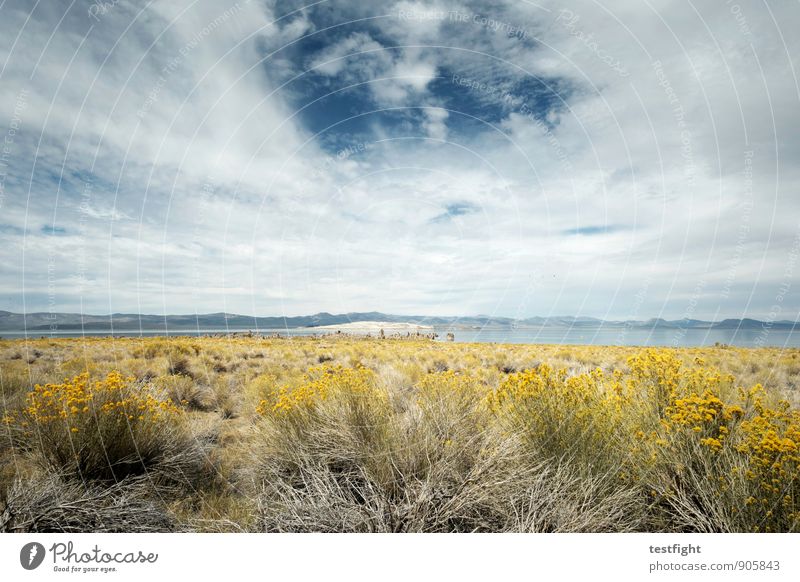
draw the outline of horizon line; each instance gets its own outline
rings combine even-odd
[[[697,321],[707,323],[718,323],[729,320],[752,320],[764,323],[770,322],[775,323],[784,322],[800,324],[800,313],[793,319],[786,318],[780,319],[761,319],[755,316],[731,316],[713,320],[694,317],[686,317],[671,319],[664,316],[653,316],[645,318],[609,318],[586,315],[534,315],[523,317],[514,317],[505,315],[473,314],[451,315],[411,314],[395,313],[376,311],[353,311],[336,313],[327,311],[294,315],[254,315],[222,311],[197,312],[185,313],[166,313],[162,314],[154,313],[116,311],[111,313],[94,313],[74,311],[38,311],[18,312],[2,309],[0,311],[13,315],[25,316],[38,315],[70,315],[96,317],[112,317],[116,315],[122,315],[166,318],[171,317],[196,317],[212,315],[220,315],[242,317],[257,319],[262,318],[293,318],[312,317],[320,315],[340,316],[374,314],[399,317],[440,318],[471,318],[504,319],[512,321],[522,321],[530,319],[539,319],[580,318],[591,319],[603,322],[617,321],[622,322],[645,322],[655,320],[661,320],[669,322]]]

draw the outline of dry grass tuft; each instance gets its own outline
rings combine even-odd
[[[73,533],[87,532],[104,533],[166,532],[175,530],[176,525],[146,482],[133,481],[114,484],[109,486],[85,485],[77,481],[51,474],[37,479],[15,481],[8,492],[0,517],[0,532]]]

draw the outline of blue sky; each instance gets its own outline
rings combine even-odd
[[[622,3],[593,2],[333,1],[309,2],[255,1],[83,2],[4,2],[0,15],[0,310],[181,313],[224,311],[265,315],[360,311],[454,315],[481,313],[517,317],[571,314],[619,319],[743,317],[797,319],[800,295],[794,291],[800,244],[798,70],[800,7],[796,4],[666,2]]]

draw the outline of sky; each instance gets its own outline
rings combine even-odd
[[[210,0],[155,2],[124,0],[5,0],[0,12],[0,310],[148,314],[231,312],[254,316],[371,311],[408,315],[589,316],[610,319],[797,319],[800,308],[800,81],[800,6],[797,2],[645,0],[641,2],[579,1],[344,1]]]

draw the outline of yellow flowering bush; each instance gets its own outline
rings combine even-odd
[[[744,411],[739,405],[727,405],[720,398],[714,387],[710,385],[700,394],[693,392],[684,396],[674,396],[666,410],[665,418],[661,420],[662,425],[667,433],[678,433],[682,431],[696,437],[702,445],[712,450],[720,450],[738,421],[743,417]]]
[[[510,375],[484,399],[487,407],[507,433],[523,435],[536,449],[556,458],[568,458],[597,474],[604,467],[614,467],[622,480],[644,485],[670,511],[691,515],[694,510],[712,515],[704,526],[698,516],[697,527],[765,531],[796,531],[800,526],[800,413],[785,401],[769,407],[760,384],[736,397],[733,376],[709,367],[701,357],[682,361],[670,350],[649,349],[628,359],[629,373],[617,370],[609,374],[600,369],[575,375],[543,364],[534,369]]]
[[[764,405],[764,390],[759,384],[748,392],[753,404],[754,415],[743,422],[741,426],[742,438],[736,449],[747,457],[748,463],[745,475],[753,488],[751,496],[746,500],[746,505],[758,507],[761,518],[755,529],[763,531],[800,531],[800,411],[790,409],[788,402],[780,400],[774,408]]]
[[[288,415],[297,412],[310,411],[326,400],[338,398],[348,398],[355,402],[382,401],[386,399],[386,395],[376,388],[374,372],[362,366],[350,368],[339,365],[333,366],[319,366],[309,369],[299,382],[272,390],[268,397],[261,400],[256,408],[256,412],[261,415]]]
[[[263,417],[261,446],[257,448],[261,475],[266,488],[273,487],[276,475],[291,483],[296,479],[299,487],[314,472],[325,470],[325,479],[333,479],[344,492],[366,479],[380,484],[391,479],[392,468],[386,451],[391,445],[393,432],[390,425],[391,409],[388,394],[379,386],[374,372],[362,366],[323,365],[313,367],[297,382],[274,389],[256,408],[256,412]]]
[[[149,393],[132,391],[130,387],[136,378],[123,376],[115,371],[108,374],[105,379],[90,381],[88,372],[81,374],[61,384],[36,385],[28,395],[28,404],[25,410],[30,419],[38,425],[61,419],[67,420],[72,432],[78,432],[85,419],[94,411],[94,404],[100,402],[100,412],[108,416],[115,416],[130,420],[151,420],[158,417],[163,413],[176,413],[177,409],[168,400],[159,400]]]
[[[273,389],[266,400],[262,398],[255,411],[267,419],[275,442],[281,440],[290,442],[292,446],[313,442],[322,434],[332,434],[351,442],[346,448],[357,449],[352,443],[357,442],[364,446],[370,441],[383,439],[388,431],[387,422],[390,407],[387,393],[378,386],[374,372],[362,366],[346,367],[339,365],[323,365],[310,368],[298,382]],[[314,449],[322,449],[332,443],[312,445]]]
[[[533,369],[509,375],[497,388],[486,396],[485,405],[506,432],[520,435],[540,453],[554,459],[572,459],[583,468],[622,463],[628,454],[632,432],[630,408],[633,404],[626,386],[621,382],[618,375],[609,375],[599,368],[587,373],[571,375],[564,369],[555,370],[545,363]]]
[[[688,437],[711,450],[719,450],[730,433],[731,426],[743,417],[744,411],[740,406],[723,403],[723,394],[732,392],[734,378],[730,375],[722,375],[719,371],[705,367],[705,359],[694,357],[691,366],[686,366],[673,352],[666,350],[649,349],[628,359],[631,372],[626,382],[630,392],[637,395],[637,400],[649,408],[652,414],[651,422],[657,420],[658,424],[650,427],[650,436],[654,438],[656,445],[663,446],[676,437]]]
[[[467,463],[479,450],[478,443],[486,426],[487,415],[481,404],[489,389],[486,385],[473,375],[449,370],[425,374],[415,385],[416,402],[422,413],[420,432],[424,433],[421,440],[428,456],[443,454],[450,459],[459,458],[461,463]]]
[[[651,393],[654,389],[667,404],[659,407],[659,428],[650,434],[651,459],[656,460],[654,493],[662,497],[667,505],[680,506],[680,514],[697,517],[697,527],[702,521],[701,516],[708,519],[707,529],[719,529],[721,522],[734,531],[797,531],[800,527],[800,462],[800,411],[792,410],[788,402],[780,401],[771,406],[767,403],[765,389],[759,384],[748,390],[740,389],[736,397],[733,376],[708,367],[702,358],[695,358],[692,366],[685,366],[676,358],[650,351],[631,359],[632,371]],[[695,514],[686,507],[694,507]]]
[[[488,388],[471,374],[448,370],[449,371],[428,373],[416,383],[417,402],[425,412],[434,415],[449,413],[461,415],[472,413],[480,401],[488,392]]]
[[[627,362],[630,369],[630,375],[627,381],[629,387],[638,392],[643,401],[649,405],[657,417],[663,417],[669,404],[675,397],[681,381],[682,362],[675,354],[668,350],[656,349],[645,349],[637,354],[628,358]]]
[[[37,385],[28,393],[26,404],[16,419],[29,441],[37,444],[40,451],[46,459],[60,469],[76,469],[83,478],[121,478],[129,474],[142,472],[162,451],[163,435],[180,411],[171,401],[157,397],[144,386],[135,383],[133,377],[123,377],[119,372],[111,372],[103,379],[91,380],[87,372],[58,384]]]

